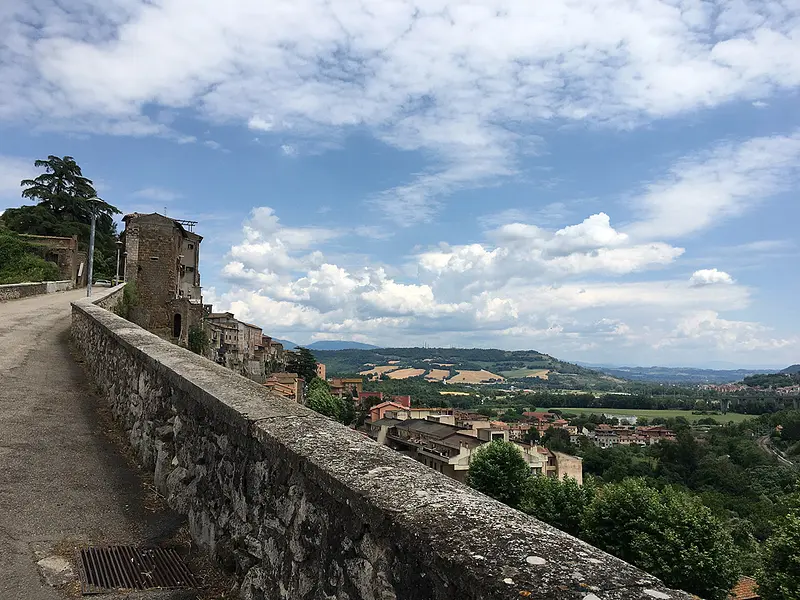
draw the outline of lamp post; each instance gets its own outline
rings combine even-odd
[[[91,213],[91,223],[89,247],[88,270],[87,297],[90,297],[92,293],[93,273],[94,248],[95,244],[95,236],[96,220],[95,203],[102,201],[98,198],[94,197],[87,200],[89,204]]]
[[[116,242],[117,249],[116,272],[114,284],[117,285],[120,283],[120,271],[119,273],[120,265],[120,254],[122,243],[119,239]]]

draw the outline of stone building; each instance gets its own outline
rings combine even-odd
[[[125,229],[121,236],[125,253],[125,281],[135,283],[138,302],[130,317],[134,322],[163,337],[187,346],[189,330],[194,326],[202,324],[203,310],[199,268],[199,245],[203,238],[192,231],[196,222],[173,219],[156,213],[149,214],[131,213],[123,218]]]
[[[87,261],[87,253],[78,249],[78,236],[67,237],[45,236],[20,234],[21,238],[27,243],[38,248],[44,259],[57,264],[59,271],[59,279],[72,281],[75,287],[81,287],[86,285],[88,276]]]

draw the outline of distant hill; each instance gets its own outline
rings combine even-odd
[[[367,350],[378,349],[379,347],[374,345],[352,341],[338,340],[326,340],[324,341],[318,341],[310,344],[304,347],[313,350],[332,351],[345,350]]]
[[[687,368],[663,367],[656,366],[648,367],[612,367],[602,366],[595,369],[612,376],[642,382],[680,384],[685,385],[718,384],[738,382],[751,375],[771,373],[771,370],[757,369],[744,369],[726,370]]]
[[[339,375],[363,373],[377,377],[401,378],[416,377],[437,381],[445,379],[454,383],[485,382],[495,380],[510,382],[519,387],[540,386],[578,389],[585,385],[611,389],[623,382],[602,373],[559,360],[551,356],[535,351],[508,351],[493,349],[429,348],[386,348],[331,350],[317,348],[310,346],[318,361],[326,363],[328,375]]]
[[[794,364],[780,371],[779,373],[784,374],[796,374],[800,373],[800,364]]]
[[[276,342],[280,343],[283,345],[284,349],[291,350],[296,348],[299,346],[295,343],[290,341],[277,338],[273,338]]]

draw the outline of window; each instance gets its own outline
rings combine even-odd
[[[150,256],[150,260],[153,261],[158,261],[159,259],[159,257],[157,256]]]
[[[191,273],[194,272],[194,267],[187,266],[186,265],[185,270],[187,273]]]
[[[173,320],[173,337],[180,338],[182,330],[182,325],[181,321],[182,319],[180,314],[176,313]]]
[[[189,243],[188,245],[188,249],[194,249],[194,245],[193,243]]]

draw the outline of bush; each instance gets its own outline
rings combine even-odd
[[[114,311],[117,315],[129,320],[133,309],[138,305],[138,296],[135,283],[133,282],[127,282],[123,289],[123,296],[121,300],[114,309]]]
[[[31,282],[51,281],[59,279],[59,270],[56,264],[45,260],[36,254],[37,250],[31,245],[26,243],[19,235],[3,229],[0,233],[0,284],[9,284]]]

